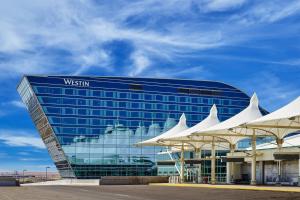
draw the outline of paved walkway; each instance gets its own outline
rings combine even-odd
[[[191,187],[202,188],[221,189],[241,190],[251,190],[268,191],[287,192],[299,192],[300,194],[300,187],[280,186],[261,186],[241,185],[220,185],[200,184],[181,184],[163,183],[154,183],[149,185],[154,186],[160,186],[179,187]]]
[[[64,186],[62,185],[69,186],[99,186],[99,179],[64,179],[60,180],[52,181],[43,182],[29,183],[25,184],[21,184],[21,186],[57,186],[59,185]]]

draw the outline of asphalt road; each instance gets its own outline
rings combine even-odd
[[[145,186],[139,186],[41,186],[19,187],[0,187],[0,200],[97,200],[171,200],[249,200],[257,199],[264,200],[300,200],[300,193],[282,192],[258,191],[238,190],[216,189],[200,188],[178,187]]]

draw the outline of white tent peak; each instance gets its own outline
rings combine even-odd
[[[218,116],[218,112],[217,108],[215,104],[214,103],[212,107],[211,107],[209,116],[212,117],[217,117]]]
[[[264,116],[247,123],[247,126],[251,127],[257,127],[264,130],[268,131],[269,133],[273,133],[274,135],[280,139],[284,138],[284,136],[290,133],[295,131],[300,130],[299,126],[300,118],[300,96],[288,104],[275,111]]]
[[[162,134],[147,140],[138,143],[135,145],[142,146],[165,146],[159,141],[165,137],[168,137],[174,135],[187,129],[188,129],[188,126],[186,124],[186,118],[184,113],[183,113],[180,118],[178,122],[174,127],[163,133]]]
[[[188,137],[192,135],[194,133],[208,128],[220,123],[220,122],[217,115],[217,109],[216,105],[213,105],[210,111],[210,114],[203,120],[192,127],[183,131],[179,132],[176,134],[172,135],[168,135],[164,136],[161,140],[162,140],[166,143],[167,143],[173,140],[173,141],[184,140],[189,140],[189,138]]]
[[[254,93],[251,98],[250,101],[250,102],[249,106],[258,107],[259,103],[259,101],[256,93]]]
[[[196,132],[192,135],[205,136],[203,135],[217,136],[223,139],[225,139],[232,144],[236,144],[238,141],[244,138],[248,135],[252,135],[252,131],[242,127],[245,124],[256,119],[260,118],[262,115],[259,109],[258,104],[258,99],[256,94],[253,94],[253,95],[248,106],[243,110],[239,113],[228,119],[211,127],[201,131]]]
[[[178,124],[180,124],[182,126],[186,126],[186,117],[184,113],[183,113],[180,118]]]

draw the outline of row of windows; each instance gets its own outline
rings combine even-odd
[[[45,97],[39,97],[40,102],[43,104],[69,105],[74,106],[79,106],[100,107],[104,107],[134,109],[158,110],[175,111],[185,111],[204,112],[208,112],[210,106],[206,106],[186,105],[168,104],[156,103],[151,103],[131,102],[127,102],[121,101],[117,102],[111,101],[96,100],[76,99],[61,98]],[[220,111],[224,113],[234,114],[238,110],[240,109],[237,108],[231,108],[231,109],[235,110],[231,112],[225,110],[231,110],[228,108],[220,108]]]
[[[133,93],[129,92],[106,91],[95,90],[75,89],[52,88],[44,87],[36,87],[36,92],[40,94],[62,94],[62,90],[65,91],[64,95],[68,95],[89,96],[104,98],[128,99],[139,100],[153,101],[168,102],[189,103],[202,104],[206,104],[229,105],[236,105],[243,106],[248,104],[248,101],[243,101],[226,99],[208,98],[199,97],[181,96],[164,95],[156,94]]]
[[[156,130],[149,130],[145,127],[140,128],[136,128],[120,130],[115,130],[107,128],[97,128],[77,127],[67,127],[53,126],[53,129],[57,136],[58,135],[68,135],[73,136],[77,135],[77,137],[83,135],[100,135],[100,138],[111,137],[109,136],[114,137],[127,138],[130,136],[141,138],[140,136],[151,136],[160,134],[163,129],[160,129],[160,131]]]
[[[67,117],[56,117],[52,116],[48,117],[50,123],[52,124],[73,125],[84,125],[99,126],[103,126],[111,124],[111,125],[116,123],[116,121],[127,126],[133,127],[137,126],[142,123],[148,124],[152,122],[151,121],[159,119],[161,121],[165,121],[165,120],[168,116],[168,114],[156,113],[148,113],[132,112],[128,112],[128,116],[122,117],[124,116],[120,115],[114,115],[114,116],[117,120],[108,119],[94,118],[89,118]],[[205,118],[205,116],[201,115],[188,115],[188,122],[191,123],[197,123]],[[227,117],[221,117],[219,118],[223,121]],[[134,119],[128,120],[129,119],[124,120],[125,117],[127,118],[129,117]],[[133,120],[135,119],[133,118],[137,119],[139,120]]]
[[[143,117],[146,118],[166,118],[170,115],[168,113],[164,113],[161,111],[165,111],[169,112],[172,111],[172,113],[176,112],[194,112],[199,114],[191,114],[193,120],[203,119],[202,118],[207,115],[205,113],[209,113],[210,107],[190,106],[180,106],[174,105],[174,107],[168,106],[169,109],[157,109],[156,108],[157,112],[149,112],[153,109],[144,109],[148,111],[148,112],[142,111],[144,112],[138,111],[133,111],[122,109],[123,110],[101,109],[97,109],[75,108],[60,108],[56,107],[44,106],[43,109],[46,114],[69,115],[93,116],[119,117],[128,117],[139,118]],[[219,108],[219,114],[233,114],[237,113],[242,109],[236,108]],[[132,108],[133,110],[137,110],[139,108]],[[203,113],[202,115],[198,113]]]

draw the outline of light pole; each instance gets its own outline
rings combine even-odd
[[[23,185],[25,181],[25,171],[28,171],[25,169],[23,169]]]
[[[51,167],[47,166],[46,169],[46,182],[47,180],[47,170]]]

